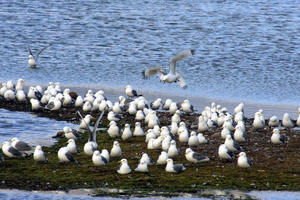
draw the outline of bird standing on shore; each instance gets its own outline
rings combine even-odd
[[[253,164],[249,158],[247,156],[246,158],[246,153],[244,152],[240,152],[237,156],[239,157],[237,162],[239,167],[244,168],[248,168],[252,166]]]
[[[62,162],[73,162],[77,164],[79,164],[75,158],[74,158],[70,152],[70,148],[68,147],[63,147],[59,149],[58,153],[58,157],[61,163]]]
[[[46,162],[46,157],[44,151],[42,151],[42,147],[39,145],[37,145],[34,152],[33,157],[35,161],[40,162]]]
[[[166,160],[167,164],[165,169],[167,173],[168,172],[172,172],[179,173],[185,170],[186,168],[182,165],[184,164],[173,164],[173,160],[170,158]]]
[[[128,164],[127,158],[126,160],[125,158],[120,161],[119,162],[121,163],[118,170],[116,171],[120,174],[127,174],[131,173],[131,170],[129,165]]]
[[[197,152],[194,152],[191,148],[187,148],[186,151],[185,155],[186,159],[190,162],[195,163],[205,162],[211,160],[208,157]]]
[[[271,137],[271,142],[274,144],[280,144],[284,143],[285,139],[285,138],[284,136],[280,134],[280,132],[278,128],[276,128],[271,132],[273,133]]]

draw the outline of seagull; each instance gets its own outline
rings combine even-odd
[[[98,150],[94,151],[92,158],[92,160],[95,166],[105,166],[108,162],[106,158],[102,156]]]
[[[7,84],[7,89],[15,91],[15,86],[11,80],[7,81],[6,86]]]
[[[126,95],[132,98],[132,97],[136,97],[139,96],[136,91],[137,90],[131,89],[133,88],[129,85],[128,85],[123,89],[125,89],[125,93],[128,94]]]
[[[227,125],[226,124],[221,127],[222,129],[221,133],[221,137],[222,139],[226,139],[227,134],[228,135],[231,135],[231,131],[229,130]]]
[[[35,87],[31,86],[29,89],[29,90],[27,95],[28,99],[34,98],[32,99],[39,99],[39,101],[42,97],[42,95]]]
[[[167,162],[166,169],[165,167],[166,172],[172,172],[179,173],[186,169],[183,165],[184,164],[173,164],[173,160],[170,158],[169,158],[165,161]]]
[[[11,157],[25,157],[25,154],[21,153],[20,151],[13,147],[12,147],[10,143],[6,141],[7,142],[5,142],[1,145],[3,146],[2,149],[3,152],[6,156]]]
[[[281,144],[285,141],[285,137],[282,135],[280,135],[280,132],[278,128],[276,128],[271,132],[273,133],[271,137],[271,142],[274,144]]]
[[[47,162],[46,159],[46,157],[44,151],[42,151],[42,147],[39,145],[37,145],[34,152],[33,157],[35,161],[40,162]]]
[[[85,116],[84,120],[82,119],[79,126],[80,126],[81,129],[87,129],[89,125],[90,121],[92,117],[92,116],[88,114],[88,115]]]
[[[84,102],[83,97],[79,95],[79,97],[78,95],[75,101],[75,107],[82,107]]]
[[[16,92],[20,90],[23,90],[23,85],[24,81],[21,77],[20,80],[19,78],[16,86],[15,89]]]
[[[145,143],[146,142],[147,144],[150,140],[151,139],[156,139],[156,137],[155,133],[153,129],[148,129],[146,133]]]
[[[132,131],[130,129],[130,124],[125,124],[125,127],[123,131],[122,136],[121,136],[123,140],[127,140],[131,138],[132,138]]]
[[[285,113],[283,117],[282,124],[285,128],[293,128],[294,126],[293,122],[292,122],[289,114],[287,113]]]
[[[79,153],[78,149],[76,145],[76,143],[74,139],[70,139],[67,141],[68,145],[66,146],[70,148],[70,153],[73,154],[78,154]]]
[[[131,173],[131,170],[129,165],[128,164],[127,158],[126,160],[125,158],[119,161],[121,163],[118,170],[116,171],[120,174],[127,174]]]
[[[42,106],[39,100],[35,99],[30,99],[31,107],[32,110],[35,111],[33,110],[38,110],[42,109]]]
[[[161,104],[162,104],[162,99],[160,98],[156,99],[155,101],[151,102],[150,107],[152,110],[158,110],[159,109]]]
[[[176,141],[174,140],[172,140],[170,144],[170,146],[168,150],[168,156],[169,158],[173,158],[178,156],[178,149],[176,145]]]
[[[273,116],[269,118],[268,126],[269,125],[271,127],[277,127],[280,125],[279,118],[277,116]]]
[[[16,94],[16,96],[17,100],[21,102],[25,102],[27,99],[25,92],[22,90],[18,90]]]
[[[142,160],[147,161],[145,162],[149,165],[153,165],[154,164],[153,160],[149,157],[147,153],[143,153],[142,158],[139,160],[142,161]]]
[[[189,141],[189,134],[187,130],[185,129],[184,129],[179,132],[178,133],[179,135],[178,140],[182,143],[188,143]],[[195,138],[193,139],[197,139],[199,138]],[[199,143],[198,144],[199,146]]]
[[[76,139],[80,138],[79,132],[77,130],[70,128],[72,127],[66,126],[63,128],[64,134],[65,132],[65,136],[67,139],[71,139],[78,140]]]
[[[148,172],[147,163],[147,161],[141,159],[139,164],[138,164],[136,169],[135,167],[135,171],[140,172]]]
[[[169,147],[170,147],[170,143],[172,139],[171,136],[167,135],[168,136],[164,136],[164,138],[162,142],[162,150],[164,151],[168,151]]]
[[[136,122],[135,125],[135,129],[133,133],[133,136],[145,136],[146,134],[142,128],[141,127],[141,123],[140,122]]]
[[[8,90],[6,84],[7,83],[2,83],[0,91],[0,95],[4,97],[5,92]]]
[[[162,149],[162,142],[164,138],[163,136],[160,136],[154,140],[153,143],[153,148],[156,149]]]
[[[50,99],[49,103],[44,107],[47,109],[54,111],[59,110],[61,108],[62,102],[63,99],[60,97],[56,97],[55,96],[54,101],[51,101]]]
[[[170,132],[174,135],[176,135],[178,131],[178,126],[177,122],[172,122],[170,128]]]
[[[96,122],[94,126],[93,131],[91,131],[88,125],[82,116],[79,111],[77,111],[80,116],[81,117],[83,122],[86,123],[86,126],[89,133],[89,137],[88,141],[84,146],[84,151],[86,155],[93,155],[94,151],[98,148],[98,145],[96,141],[96,131],[101,120],[103,116],[105,111],[102,111],[102,112]]]
[[[123,116],[117,113],[112,112],[114,111],[110,111],[107,116],[107,119],[110,121],[119,121],[122,117]]]
[[[83,104],[82,109],[83,111],[87,112],[91,110],[92,106],[92,104],[88,101],[87,101]]]
[[[195,147],[199,146],[199,140],[197,136],[195,131],[192,131],[190,137],[188,139],[188,145],[191,147]],[[181,133],[179,137],[182,135]]]
[[[58,153],[58,157],[61,163],[62,162],[74,162],[78,164],[79,164],[75,158],[74,158],[70,152],[70,148],[68,147],[63,147],[59,149]]]
[[[248,168],[252,166],[253,164],[249,158],[247,156],[246,158],[246,153],[244,152],[240,152],[237,156],[239,157],[237,162],[239,167],[244,168]]]
[[[136,114],[135,119],[136,120],[140,121],[145,119],[145,116],[143,111],[142,110],[138,110]]]
[[[234,158],[234,154],[232,150],[228,149],[226,145],[225,144],[221,144],[219,147],[218,154],[220,158],[226,160],[230,160]]]
[[[109,125],[108,123],[109,129],[108,127],[107,133],[108,133],[110,137],[115,138],[120,136],[119,133],[119,128],[116,123],[115,121],[110,121]]]
[[[181,112],[178,110],[176,110],[174,114],[171,118],[171,122],[173,122],[171,123],[176,122],[178,125],[181,121],[181,117],[180,119]]]
[[[158,158],[157,163],[159,165],[166,165],[166,160],[169,158],[167,152],[166,151],[162,151]]]
[[[187,84],[186,83],[182,77],[180,73],[179,75],[176,70],[176,66],[178,61],[183,60],[183,59],[193,55],[195,52],[195,50],[188,50],[179,54],[172,58],[169,62],[169,67],[170,69],[169,74],[164,73],[162,67],[154,67],[147,69],[143,71],[144,78],[148,78],[156,74],[159,75],[161,81],[164,82],[172,83],[174,82],[178,82],[180,87],[185,88],[187,88]]]
[[[38,57],[42,52],[43,51],[47,48],[53,44],[50,44],[42,49],[36,54],[35,59],[33,55],[30,47],[29,44],[27,44],[29,53],[30,55],[29,54],[29,58],[28,62],[31,67],[36,67],[37,63],[36,63],[38,59]]]
[[[195,163],[205,162],[211,160],[208,157],[197,152],[194,152],[191,148],[187,148],[186,151],[185,155],[186,159],[190,162]]]
[[[156,140],[152,138],[148,141],[147,148],[149,150],[153,150],[154,149],[153,145],[153,141]]]
[[[118,158],[122,156],[122,152],[118,141],[114,141],[113,146],[110,153],[110,157],[117,158]]]
[[[168,99],[163,103],[162,108],[164,110],[169,110],[170,104],[171,106],[172,100],[170,99]]]
[[[246,135],[246,134],[239,125],[236,125],[234,134],[234,140],[238,142],[244,142],[248,141],[248,139]]]
[[[30,153],[32,153],[34,149],[26,143],[22,141],[21,141],[16,137],[15,137],[9,142],[13,142],[11,144],[11,146],[15,148],[21,152]]]
[[[13,90],[9,89],[7,89],[4,94],[4,98],[9,101],[11,101],[15,100],[15,92]]]
[[[192,106],[189,101],[190,100],[184,100],[181,105],[181,106],[180,110],[184,111],[186,113],[190,113],[194,112],[193,104]]]
[[[198,133],[197,138],[198,136],[199,144],[204,144],[208,143],[207,139],[205,137],[202,133]]]
[[[104,159],[105,157],[108,163],[110,159],[110,157],[109,153],[107,149],[102,149],[101,154],[102,157],[103,155]]]
[[[244,113],[243,107],[244,109],[244,105],[245,104],[241,103],[236,107],[234,108],[234,112],[235,116],[238,112],[240,112]]]
[[[226,138],[225,142],[224,143],[227,147],[229,149],[235,152],[236,151],[242,150],[242,149],[238,144],[237,142],[232,139],[231,135],[227,135]]]

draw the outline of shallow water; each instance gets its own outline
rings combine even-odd
[[[21,2],[2,1],[0,32],[2,42],[0,59],[1,81],[16,80],[21,77],[29,84],[45,84],[58,81],[66,86],[93,86],[101,88],[113,87],[120,90],[125,86],[129,84],[141,92],[147,91],[162,92],[168,95],[175,94],[184,97],[192,96],[212,99],[216,101],[221,100],[227,100],[236,102],[247,101],[256,103],[277,104],[291,104],[299,106],[299,75],[300,31],[300,4],[290,1],[267,1],[259,0],[249,1],[245,0],[237,2],[233,1],[150,1],[86,1],[78,3],[72,3],[52,1],[40,2],[41,1]],[[195,49],[197,53],[193,57],[178,63],[178,72],[183,74],[189,86],[187,90],[180,89],[177,84],[161,84],[155,76],[150,80],[143,80],[141,74],[142,70],[148,67],[162,65],[167,72],[168,62],[173,56],[182,51],[190,48]],[[34,54],[40,49],[48,44],[53,43],[51,47],[40,55],[38,69],[30,69],[27,61],[28,55],[26,43],[30,43]]]
[[[6,190],[1,189],[0,192],[0,199],[23,199],[25,198],[29,200],[34,199],[34,200],[45,199],[49,200],[60,199],[68,200],[71,199],[81,200],[84,199],[102,200],[107,199],[121,199],[128,198],[138,200],[160,199],[162,200],[171,198],[156,196],[150,196],[146,198],[142,198],[125,196],[123,198],[109,197],[92,197],[94,189],[81,189],[71,190],[67,193],[62,191],[49,191],[45,192],[35,191]],[[182,194],[178,197],[172,197],[173,200],[179,200],[196,199],[200,200],[215,199],[248,199],[252,198],[253,199],[270,200],[291,199],[296,200],[300,199],[300,192],[278,191],[252,191],[248,192],[235,190],[206,190],[201,192],[202,195],[207,194],[212,195],[211,198],[198,197],[197,195],[193,194]]]
[[[65,126],[69,126],[73,128],[78,129],[79,125],[70,123],[63,121],[58,121],[42,117],[38,117],[33,114],[29,114],[24,112],[14,112],[3,109],[0,109],[0,137],[1,145],[5,141],[10,141],[14,137],[18,137],[21,141],[25,141],[31,145],[35,146],[38,145],[45,146],[49,146],[55,142],[56,140],[52,138],[57,132],[62,131]]]

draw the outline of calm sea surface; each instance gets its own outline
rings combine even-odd
[[[79,1],[75,3],[68,1],[14,1],[2,0],[0,12],[0,39],[1,43],[0,64],[0,82],[11,80],[15,82],[20,78],[24,78],[26,86],[41,84],[45,86],[50,82],[60,82],[63,88],[72,86],[86,92],[88,88],[103,89],[108,96],[112,91],[116,96],[125,94],[123,88],[129,84],[139,92],[152,99],[159,97],[165,98],[174,96],[178,99],[190,99],[199,111],[214,101],[230,108],[241,102],[245,103],[246,114],[252,118],[256,110],[263,108],[268,118],[275,114],[282,118],[283,113],[288,111],[294,119],[298,116],[297,111],[299,106],[300,42],[300,3],[296,1],[262,1],[257,0],[225,1],[194,1],[188,0],[172,1]],[[148,80],[142,78],[141,72],[148,67],[161,66],[168,72],[168,62],[175,55],[187,49],[196,49],[196,55],[178,63],[178,73],[182,73],[188,85],[187,91],[179,88],[177,84],[161,84],[156,76]],[[53,44],[39,56],[37,69],[31,69],[28,63],[28,54],[26,42],[30,44],[34,54],[49,43]],[[15,136],[14,126],[8,126],[4,132],[1,126],[1,134],[12,134],[6,137]],[[21,137],[23,133],[28,134],[24,129],[26,123],[22,121],[16,124],[21,127],[17,136]],[[0,109],[0,115],[6,117],[12,114],[14,120],[18,113],[10,114]],[[56,133],[52,120],[48,125],[49,132]],[[36,125],[25,128],[30,132],[38,130]]]

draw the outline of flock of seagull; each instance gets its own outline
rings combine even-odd
[[[166,165],[165,171],[179,173],[186,169],[183,164],[174,164],[173,159],[179,155],[180,149],[176,146],[176,142],[187,144],[190,147],[185,149],[185,156],[187,161],[193,163],[207,162],[211,159],[191,149],[208,142],[203,134],[211,129],[215,127],[223,127],[220,135],[225,142],[219,146],[218,155],[220,159],[229,161],[234,159],[236,152],[238,157],[237,165],[242,168],[250,168],[253,164],[238,143],[248,141],[245,125],[244,108],[244,103],[239,104],[234,110],[234,114],[230,114],[225,107],[222,108],[213,102],[210,107],[207,106],[192,124],[189,129],[184,121],[182,121],[180,116],[184,113],[189,114],[195,112],[192,106],[188,99],[181,103],[177,103],[168,98],[163,104],[161,97],[149,104],[145,98],[139,94],[129,85],[124,88],[128,99],[123,96],[119,96],[119,102],[113,103],[105,98],[103,90],[94,93],[91,89],[83,96],[77,95],[76,99],[70,95],[70,91],[68,88],[62,91],[59,83],[50,83],[44,92],[41,86],[31,87],[26,95],[23,88],[24,80],[20,78],[15,86],[11,81],[3,83],[0,92],[0,100],[13,101],[30,102],[32,111],[46,109],[54,111],[69,106],[74,106],[80,108],[85,112],[99,111],[101,113],[92,131],[89,126],[92,116],[88,113],[84,118],[78,110],[78,113],[82,119],[79,125],[80,129],[88,130],[89,138],[83,149],[85,154],[92,157],[92,161],[95,166],[104,166],[109,162],[110,158],[122,158],[122,150],[118,141],[114,141],[111,151],[104,149],[100,152],[97,148],[96,134],[97,128],[106,111],[109,122],[107,133],[111,138],[120,138],[125,141],[130,139],[134,136],[139,137],[144,137],[148,150],[162,150],[160,155],[157,160],[156,164],[161,165]],[[280,133],[281,127],[290,128],[295,127],[288,113],[284,114],[281,124],[278,117],[274,116],[269,119],[267,125],[263,115],[263,109],[255,113],[255,117],[252,126],[256,129],[262,129],[266,126],[273,127],[272,133],[271,142],[276,145],[284,143],[285,138]],[[34,148],[17,138],[12,138],[11,143],[7,141],[3,143],[2,152],[9,157],[24,157],[29,154],[33,153],[33,158],[38,162],[46,162],[47,160],[40,144]],[[63,131],[65,136],[68,140],[68,145],[59,149],[58,154],[58,159],[62,162],[73,162],[79,164],[75,157],[79,152],[75,142],[81,139],[80,132],[69,127],[64,127]],[[147,153],[144,153],[135,171],[140,172],[148,172],[148,165],[153,165],[154,163]],[[135,116],[135,127],[133,131],[128,122],[122,131],[118,126],[118,123],[126,114]],[[160,120],[157,114],[158,110],[169,112],[172,116],[170,119],[170,125],[160,127]],[[119,161],[121,163],[117,172],[121,174],[127,174],[132,172],[125,157]],[[143,129],[141,123],[146,123],[147,130]],[[295,123],[300,127],[300,116]],[[196,128],[198,133],[192,130],[192,128]],[[0,155],[0,161],[5,160]]]

